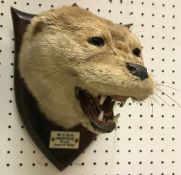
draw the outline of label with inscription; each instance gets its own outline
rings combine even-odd
[[[79,149],[80,133],[81,132],[65,131],[51,131],[50,135],[49,148],[62,149]]]

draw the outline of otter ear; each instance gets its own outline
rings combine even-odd
[[[129,29],[132,28],[130,27],[134,25],[131,23],[129,24],[122,25],[125,27]]]
[[[45,26],[46,24],[45,18],[43,17],[35,17],[35,19],[33,21],[34,25],[33,23],[32,34],[35,35],[36,35],[36,34],[41,32]]]
[[[78,3],[73,3],[72,6],[75,7],[80,7],[76,4]]]

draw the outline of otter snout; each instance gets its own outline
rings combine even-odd
[[[147,69],[143,66],[138,64],[130,63],[126,63],[126,67],[132,75],[139,77],[142,81],[148,78],[148,76]]]

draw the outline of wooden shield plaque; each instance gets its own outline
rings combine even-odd
[[[76,126],[68,130],[65,129],[47,120],[44,116],[40,111],[37,104],[36,100],[32,96],[30,92],[27,88],[23,80],[20,76],[19,72],[18,67],[19,58],[18,57],[22,42],[22,38],[27,26],[31,21],[31,20],[35,15],[30,14],[11,8],[11,12],[13,21],[15,40],[15,60],[14,77],[15,95],[17,107],[22,120],[26,128],[34,141],[39,148],[54,165],[60,170],[62,170],[68,166],[92,141],[96,135],[90,132],[85,128],[81,125]],[[66,146],[66,142],[63,143],[65,140],[64,135],[68,133],[66,137],[71,138],[72,142],[68,145],[69,147]],[[61,148],[59,148],[58,142],[62,142]],[[55,143],[52,144],[53,141],[58,141]],[[63,132],[63,138],[62,136]]]

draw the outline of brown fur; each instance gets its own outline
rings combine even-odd
[[[134,97],[137,100],[143,100],[153,93],[153,82],[150,76],[143,81],[129,73],[125,66],[127,62],[137,63],[143,65],[143,58],[134,56],[131,51],[135,48],[141,48],[141,45],[137,37],[132,33],[130,29],[107,20],[96,16],[91,13],[76,6],[72,7],[65,7],[45,12],[36,17],[34,17],[25,34],[20,56],[20,61],[19,68],[22,76],[33,95],[37,100],[41,109],[45,114],[47,118],[66,128],[69,128],[81,123],[90,130],[94,131],[90,124],[89,120],[83,112],[78,102],[75,97],[74,88],[78,86],[88,90],[95,96],[100,94],[105,95],[117,95]],[[105,45],[100,48],[90,44],[86,41],[93,36],[102,36],[105,40]]]

